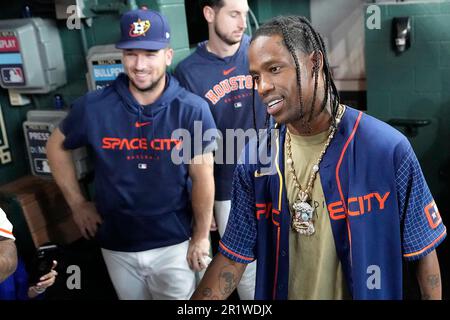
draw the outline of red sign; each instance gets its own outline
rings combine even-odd
[[[19,43],[16,37],[12,37],[10,36],[8,37],[0,37],[0,52],[19,52]]]

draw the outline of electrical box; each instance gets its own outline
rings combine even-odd
[[[0,20],[0,85],[6,89],[14,89],[18,93],[25,93],[29,94],[40,93],[47,93],[66,83],[66,73],[62,47],[58,30],[54,21],[38,18],[29,18],[25,19]]]
[[[88,86],[89,90],[96,90],[107,86],[115,80],[120,73],[124,71],[122,63],[122,51],[115,48],[115,46],[111,44],[111,45],[94,46],[89,49],[87,57],[88,73],[87,77],[88,79]]]
[[[46,146],[49,137],[54,129],[58,127],[59,123],[67,116],[68,112],[63,110],[32,110],[27,112],[27,121],[23,122],[23,127],[28,153],[32,174],[36,176],[51,178],[52,176],[47,157]],[[79,179],[83,178],[92,168],[89,161],[86,148],[79,148],[72,151],[73,159],[77,177]]]

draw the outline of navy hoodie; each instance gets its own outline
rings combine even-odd
[[[199,44],[195,52],[179,64],[175,71],[175,75],[183,86],[192,92],[204,98],[208,103],[218,128],[222,134],[219,144],[223,149],[223,153],[216,152],[216,163],[214,170],[216,190],[215,200],[231,200],[231,189],[233,174],[237,160],[247,140],[239,146],[236,139],[227,139],[226,130],[239,128],[245,131],[254,127],[253,112],[252,108],[253,102],[253,93],[255,99],[256,125],[258,129],[263,128],[265,124],[266,110],[256,91],[253,92],[252,78],[249,73],[249,66],[247,54],[250,39],[245,34],[238,50],[234,55],[222,58],[208,51],[206,47],[206,41]],[[232,142],[234,142],[234,148],[225,148]],[[219,159],[223,160],[223,164],[219,163]]]
[[[95,201],[97,209],[103,220],[97,234],[100,245],[104,248],[118,251],[135,252],[177,244],[189,239],[191,235],[191,223],[192,213],[188,190],[189,180],[187,163],[175,164],[171,159],[171,153],[173,149],[190,159],[197,154],[214,149],[215,138],[205,141],[201,137],[206,130],[215,131],[215,124],[207,104],[204,100],[180,87],[176,79],[167,74],[166,88],[160,98],[151,105],[141,106],[131,94],[128,88],[128,77],[121,73],[111,86],[89,93],[75,101],[69,114],[59,126],[65,136],[64,147],[71,150],[86,145],[93,150],[95,164]],[[189,146],[188,136],[173,139],[172,134],[176,129],[183,129],[193,139],[202,141],[199,147]],[[200,121],[201,130],[194,137],[195,121]]]

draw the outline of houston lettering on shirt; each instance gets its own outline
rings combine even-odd
[[[252,77],[249,75],[238,75],[225,79],[214,85],[211,89],[206,92],[205,97],[214,105],[218,103],[222,98],[231,93],[236,91],[245,89],[252,90],[253,86]]]

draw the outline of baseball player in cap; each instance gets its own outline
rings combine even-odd
[[[120,74],[111,86],[85,95],[73,103],[71,112],[49,139],[47,150],[53,175],[73,211],[75,221],[86,238],[95,237],[99,241],[110,276],[120,299],[188,299],[195,288],[195,272],[205,268],[203,257],[209,254],[209,229],[211,224],[214,195],[213,160],[212,152],[216,147],[215,137],[201,143],[200,148],[189,146],[186,140],[174,139],[172,133],[182,127],[194,139],[195,122],[199,122],[201,131],[196,130],[196,134],[201,134],[210,129],[215,132],[215,124],[206,102],[179,86],[178,81],[167,73],[166,69],[172,62],[173,51],[169,46],[171,35],[167,19],[159,13],[149,10],[136,10],[125,13],[121,18],[121,38],[116,47],[123,50],[123,63],[126,74]],[[79,189],[69,150],[88,145],[95,153],[95,203],[87,201]],[[181,147],[189,155],[188,161],[178,164],[172,161],[171,152]],[[191,180],[192,184],[191,195],[188,189]]]

